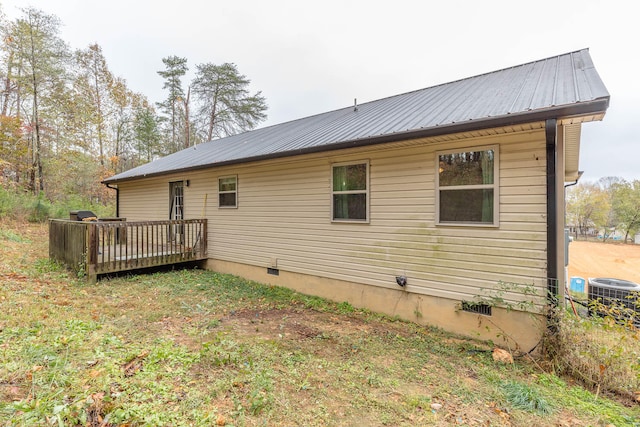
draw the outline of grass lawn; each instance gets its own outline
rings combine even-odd
[[[0,222],[0,426],[373,426],[458,425],[475,426],[573,426],[640,425],[640,407],[629,400],[596,394],[541,369],[543,362],[520,357],[513,366],[494,363],[489,344],[400,321],[298,293],[208,271],[184,270],[103,280],[92,286],[47,260],[47,225]]]

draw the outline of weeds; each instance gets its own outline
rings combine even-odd
[[[521,350],[517,340],[512,337],[505,329],[495,322],[492,321],[490,316],[492,307],[496,307],[504,309],[508,312],[515,310],[521,311],[529,314],[534,323],[538,324],[543,327],[541,318],[536,316],[543,313],[546,308],[546,304],[542,298],[540,289],[533,284],[499,281],[495,287],[482,289],[480,294],[475,296],[472,301],[462,301],[458,304],[457,309],[475,312],[481,314],[490,314],[483,319],[489,324],[496,329],[496,337],[501,338],[504,344],[512,354],[517,350]],[[520,355],[530,355],[522,352]],[[491,329],[488,325],[486,329]],[[531,357],[530,359],[535,362]]]
[[[545,337],[545,350],[557,372],[569,375],[596,391],[595,399],[601,391],[614,393],[631,398],[640,390],[640,331],[617,323],[614,317],[608,316],[601,318],[586,318],[576,317],[563,310],[558,310],[554,313],[557,334]],[[607,310],[604,306],[599,310]]]
[[[470,305],[486,305],[490,307],[499,307],[504,308],[509,311],[514,310],[518,310],[533,313],[537,311],[536,307],[540,306],[543,301],[539,289],[533,284],[529,284],[510,282],[499,281],[495,288],[485,289],[483,294],[478,296],[472,301],[466,303]],[[518,298],[526,297],[523,299],[513,299],[514,296]]]

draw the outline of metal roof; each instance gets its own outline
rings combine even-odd
[[[106,179],[103,183],[113,183],[152,176],[237,163],[395,141],[399,140],[532,122],[552,118],[560,119],[575,116],[587,116],[605,112],[609,103],[609,95],[592,62],[588,49],[573,52],[370,102],[348,107],[207,142],[175,153]]]

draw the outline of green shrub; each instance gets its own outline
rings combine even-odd
[[[47,200],[45,200],[43,196],[39,195],[36,200],[31,203],[31,208],[29,209],[28,220],[30,222],[44,222],[49,218],[49,214],[51,209],[51,203]]]
[[[114,216],[115,208],[113,204],[104,205],[96,203],[76,195],[70,195],[64,198],[54,201],[48,200],[42,193],[37,196],[17,190],[0,187],[0,218],[6,218],[20,221],[39,222],[43,222],[51,218],[65,219],[69,219],[69,212],[75,210],[89,210],[94,212],[99,217]]]

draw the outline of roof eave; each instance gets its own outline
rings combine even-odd
[[[592,101],[547,108],[539,110],[486,118],[464,122],[457,122],[425,128],[370,137],[363,139],[356,139],[318,146],[248,157],[221,162],[193,166],[128,177],[116,180],[108,179],[103,180],[102,184],[114,184],[147,178],[193,171],[223,166],[253,162],[349,148],[367,146],[412,139],[438,136],[446,134],[467,132],[536,122],[554,118],[561,119],[586,115],[603,114],[609,106],[609,97],[603,97]]]

